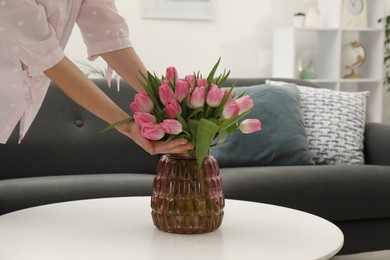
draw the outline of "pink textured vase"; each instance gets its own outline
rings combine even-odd
[[[221,225],[224,213],[223,209],[225,204],[222,186],[222,181],[219,175],[219,167],[215,158],[209,155],[204,158],[201,168],[198,169],[196,159],[193,154],[172,155],[168,154],[161,157],[157,167],[157,173],[153,183],[153,192],[151,197],[152,217],[155,226],[165,232],[190,234],[197,233],[204,233],[212,231],[216,229]]]

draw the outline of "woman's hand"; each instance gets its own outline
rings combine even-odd
[[[140,133],[140,129],[138,125],[133,121],[116,126],[116,129],[123,134],[130,138],[141,147],[146,151],[152,155],[162,153],[185,153],[189,150],[193,150],[193,145],[183,138],[177,139],[172,140],[167,142],[165,141],[151,141],[143,137]]]

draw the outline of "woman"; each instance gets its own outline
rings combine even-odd
[[[0,142],[5,144],[16,125],[20,120],[20,140],[23,138],[34,119],[42,103],[51,79],[72,99],[83,107],[110,124],[129,116],[113,102],[64,55],[63,50],[71,34],[74,24],[77,23],[82,33],[83,38],[88,50],[88,59],[93,60],[100,56],[125,80],[137,91],[142,91],[142,87],[139,83],[137,77],[139,71],[145,73],[146,69],[134,50],[128,38],[128,28],[124,20],[117,12],[115,5],[115,0],[0,0]],[[185,139],[174,140],[166,143],[162,142],[151,142],[140,135],[139,129],[133,121],[116,127],[118,131],[127,136],[151,154],[162,153],[181,153],[193,148]]]

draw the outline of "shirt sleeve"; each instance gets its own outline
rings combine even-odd
[[[19,60],[26,66],[30,76],[35,76],[43,73],[43,71],[57,64],[64,56],[63,52],[56,37],[55,29],[47,22],[45,9],[34,0],[14,1],[16,0],[2,0],[0,3],[0,35],[3,42],[8,48],[10,52],[14,53]]]
[[[129,32],[127,24],[123,17],[120,16],[117,11],[114,0],[84,0],[81,6],[77,22],[78,25],[82,34],[83,39],[87,47],[88,57],[91,61],[95,59],[102,53],[121,49],[132,46],[129,39]]]

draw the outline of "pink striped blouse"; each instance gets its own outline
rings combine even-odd
[[[88,59],[94,60],[102,53],[131,46],[128,36],[128,28],[124,19],[119,15],[115,6],[115,0],[0,0],[0,143],[5,143],[15,127],[20,120],[20,140],[23,138],[38,112],[47,91],[50,81],[42,72],[58,63],[64,56],[63,50],[71,34],[74,24],[78,24],[88,51]]]

